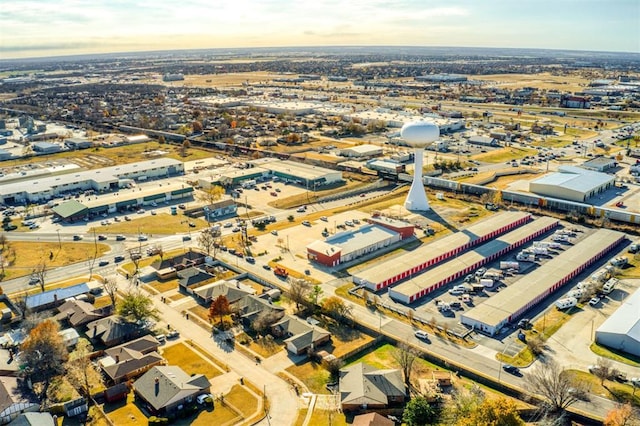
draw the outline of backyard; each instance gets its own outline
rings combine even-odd
[[[162,351],[162,355],[167,361],[169,365],[178,365],[189,375],[198,374],[203,374],[209,379],[210,379],[224,373],[218,367],[183,343],[177,343],[177,344],[165,347]]]

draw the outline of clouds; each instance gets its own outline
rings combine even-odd
[[[349,1],[327,0],[302,1],[276,0],[238,0],[215,2],[208,0],[96,0],[89,2],[82,0],[22,0],[18,2],[4,2],[0,11],[0,56],[7,57],[79,53],[89,53],[97,51],[143,50],[184,48],[367,44],[404,45],[512,46],[598,50],[638,51],[640,40],[639,27],[640,3],[635,0],[612,0],[605,3],[589,0],[522,0],[517,2],[505,0],[355,0]],[[600,31],[601,37],[585,37],[579,29],[602,25],[616,26],[616,31]]]

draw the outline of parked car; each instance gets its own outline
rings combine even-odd
[[[213,403],[213,399],[212,395],[207,393],[208,394],[202,394],[198,396],[197,397],[196,399],[198,404],[200,405],[204,405],[205,403],[209,403],[209,404]]]
[[[179,337],[180,335],[178,331],[176,330],[172,330],[166,334],[167,339],[175,339]]]
[[[414,334],[416,337],[422,340],[428,340],[428,335],[425,331],[421,330],[419,330],[414,333]]]
[[[302,220],[302,225],[310,227],[311,225],[311,223],[309,221],[305,220],[303,222]]]
[[[592,297],[589,302],[589,305],[594,306],[598,305],[600,303],[601,299],[600,297],[596,296],[594,297]]]
[[[502,368],[503,368],[503,370],[511,374],[517,375],[518,373],[519,375],[519,369],[516,367],[512,365],[508,364],[504,364]]]

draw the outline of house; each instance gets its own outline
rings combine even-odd
[[[227,199],[211,204],[202,208],[205,214],[205,218],[209,221],[215,221],[220,219],[224,217],[235,216],[237,213],[237,205],[235,201],[231,199]]]
[[[195,266],[203,264],[205,260],[206,255],[202,253],[194,251],[189,251],[187,252],[167,259],[167,258],[154,262],[151,266],[157,271],[161,271],[167,269],[174,271],[180,271]]]
[[[66,300],[80,295],[89,293],[90,290],[87,283],[82,283],[68,287],[55,289],[32,295],[27,296],[25,299],[26,308],[34,312],[40,311],[53,308],[63,304]]]
[[[54,317],[57,321],[62,322],[66,321],[70,326],[75,328],[104,317],[105,316],[102,310],[95,308],[92,304],[82,300],[68,300],[58,307],[58,314]]]
[[[339,386],[341,405],[343,411],[375,408],[380,409],[403,403],[408,395],[401,371],[397,369],[377,369],[365,363],[359,363],[340,370]]]
[[[51,414],[47,412],[27,412],[20,415],[12,422],[11,421],[11,426],[56,426],[54,420]]]
[[[272,334],[278,337],[288,337],[284,340],[288,351],[295,355],[299,355],[309,351],[313,351],[319,346],[331,340],[331,333],[321,328],[310,324],[294,316],[285,315],[282,320],[272,325]]]
[[[193,403],[199,394],[210,392],[210,384],[208,379],[204,375],[200,374],[190,376],[179,367],[175,366],[157,366],[148,371],[133,384],[135,394],[140,400],[144,401],[149,411],[155,415],[167,415],[182,410],[186,404]]]
[[[113,315],[88,323],[87,326],[87,336],[90,340],[101,343],[108,347],[116,345],[135,337],[140,331],[137,325],[127,321],[119,316]]]
[[[188,268],[178,271],[177,275],[179,279],[179,286],[181,290],[186,291],[190,288],[199,284],[201,285],[206,283],[215,279],[215,275],[210,274],[202,269],[195,267],[188,267]]]
[[[17,417],[22,413],[26,412],[39,411],[39,404],[36,399],[31,400],[24,397],[18,389],[19,382],[17,377],[5,376],[0,376],[0,424],[7,424]]]
[[[244,324],[249,324],[262,313],[268,311],[274,314],[273,317],[281,318],[285,315],[285,308],[273,304],[267,299],[262,298],[252,294],[249,294],[238,301],[235,305],[237,314]]]
[[[353,419],[352,426],[396,426],[394,421],[375,412],[370,413],[364,414],[356,416]]]
[[[202,286],[194,290],[193,293],[201,302],[207,304],[221,295],[225,296],[233,310],[238,301],[251,294],[255,294],[255,289],[249,286],[241,284],[236,280],[227,281],[223,280],[218,280],[218,281]]]
[[[165,360],[157,351],[160,344],[156,338],[150,335],[146,335],[137,339],[109,349],[105,350],[105,357],[99,360],[99,364],[105,374],[112,383],[119,383],[138,376],[147,371],[154,366],[164,364]]]

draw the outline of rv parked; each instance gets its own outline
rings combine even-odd
[[[530,262],[535,262],[536,258],[534,254],[531,253],[521,252],[516,255],[516,259],[519,261]]]
[[[573,307],[577,305],[578,301],[575,297],[566,297],[568,298],[559,299],[555,304],[557,309],[562,310],[567,309]]]
[[[612,292],[619,280],[615,278],[611,278],[603,285],[602,292],[606,294],[608,294]]]
[[[499,268],[503,270],[511,269],[518,270],[519,270],[519,264],[518,262],[506,261],[501,261],[499,265]]]

